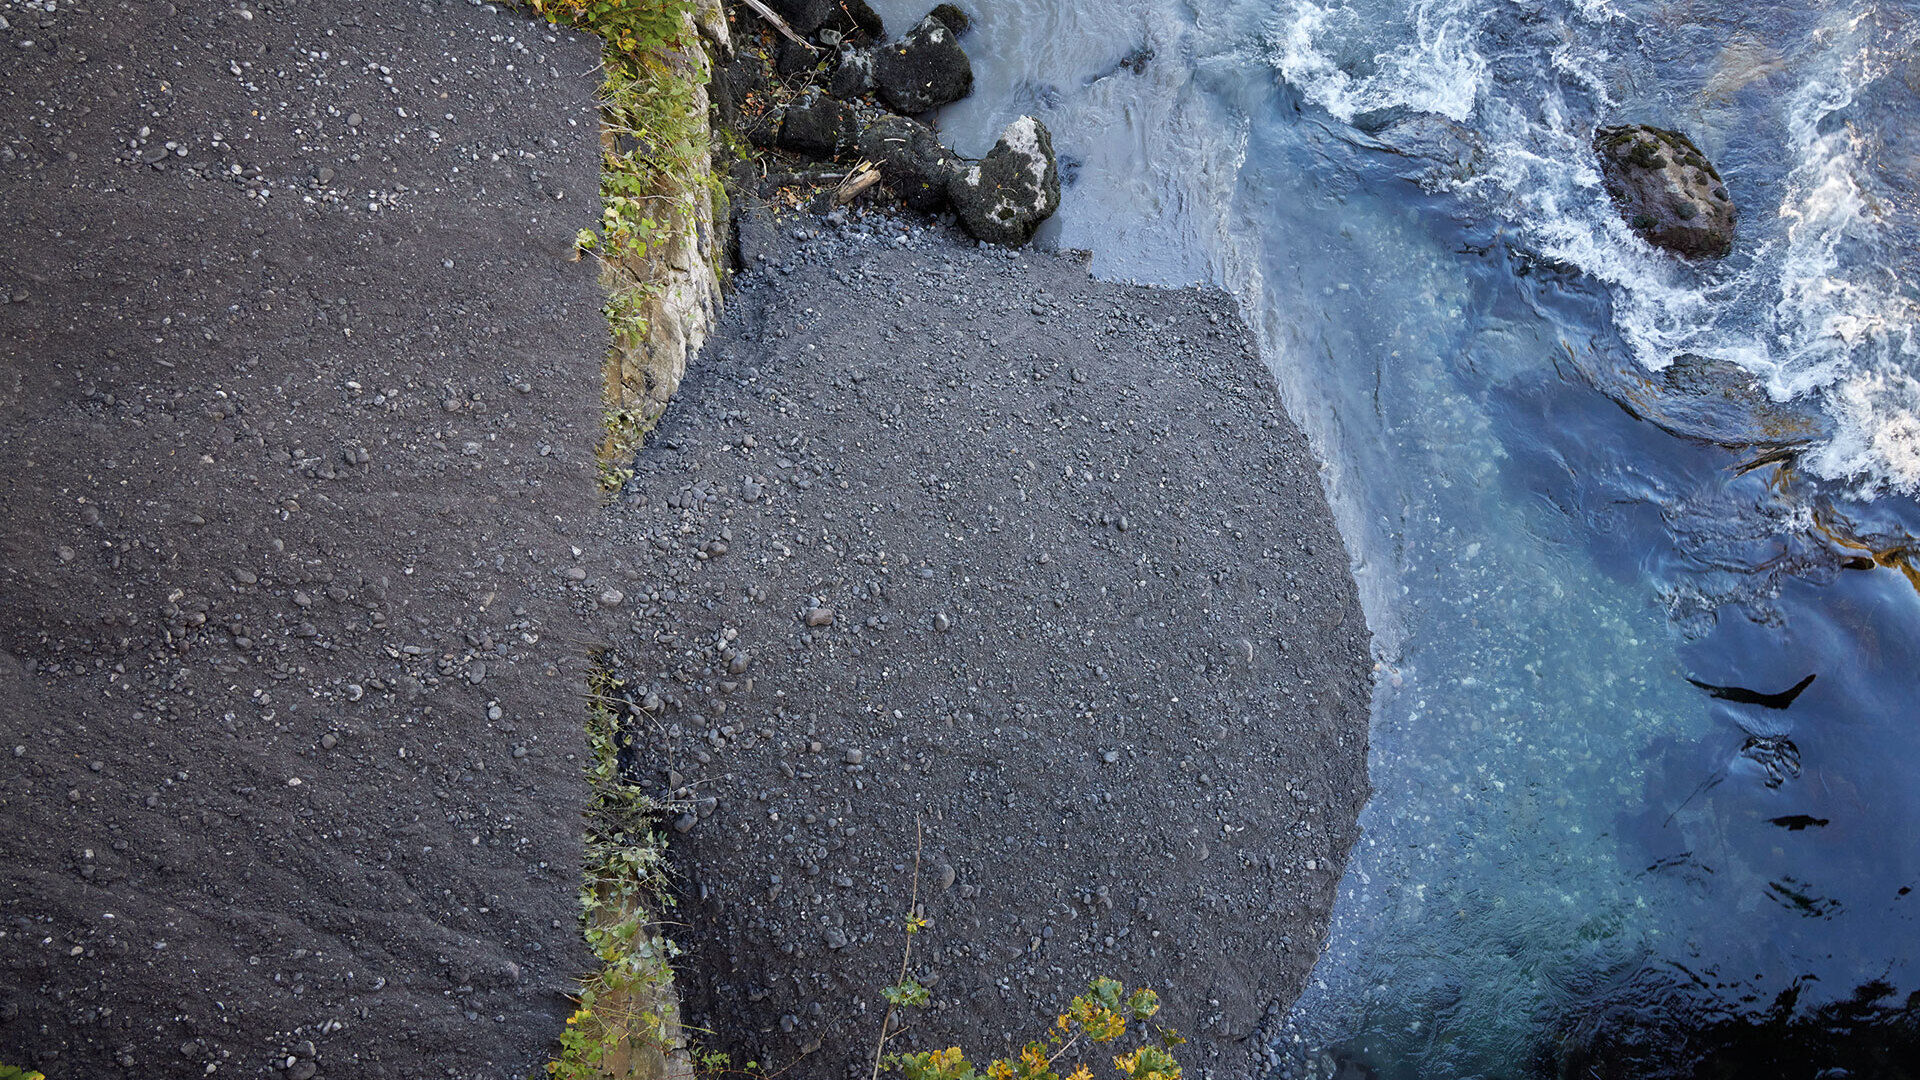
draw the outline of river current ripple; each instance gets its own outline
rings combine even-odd
[[[1067,197],[1042,242],[1092,251],[1100,275],[1160,283],[1213,282],[1234,291],[1261,338],[1287,404],[1326,462],[1324,480],[1356,564],[1379,658],[1371,766],[1374,791],[1313,985],[1270,1029],[1276,1074],[1402,1077],[1667,1076],[1740,1069],[1767,1076],[1908,1075],[1920,1053],[1916,952],[1920,618],[1912,537],[1920,534],[1920,277],[1920,7],[1864,0],[1741,5],[1705,0],[1010,0],[982,6],[968,44],[981,89],[940,118],[949,140],[976,155],[1019,113],[1045,119],[1063,158]],[[1589,143],[1595,125],[1626,121],[1685,129],[1717,164],[1742,211],[1737,251],[1715,266],[1687,267],[1634,240],[1607,205]],[[1736,363],[1818,436],[1783,448],[1745,411],[1660,400],[1661,370],[1684,356]],[[876,4],[896,28],[922,14],[908,1]]]

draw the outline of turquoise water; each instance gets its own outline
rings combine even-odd
[[[1091,251],[1103,276],[1230,287],[1257,328],[1289,407],[1320,451],[1378,645],[1371,800],[1314,984],[1272,1036],[1280,1074],[1443,1077],[1691,1075],[1723,1066],[1761,1075],[1908,1075],[1917,1059],[1914,963],[1920,744],[1920,608],[1902,549],[1920,522],[1920,384],[1913,269],[1920,218],[1916,97],[1920,8],[1852,0],[1765,5],[1528,0],[1011,0],[984,7],[967,45],[980,79],[976,95],[940,118],[950,141],[975,154],[1022,111],[1047,121],[1072,183],[1044,242]],[[1686,129],[1717,162],[1742,210],[1741,240],[1725,264],[1691,269],[1640,246],[1607,206],[1587,144],[1595,124],[1646,121]],[[1683,352],[1738,363],[1821,434],[1770,461],[1762,425],[1663,401],[1668,426],[1719,440],[1679,437],[1622,409],[1614,396],[1657,393],[1658,371]],[[1773,694],[1817,675],[1787,709],[1713,693],[1688,680]],[[896,27],[920,12],[889,1],[880,10]]]

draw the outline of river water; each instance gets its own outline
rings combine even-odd
[[[1092,251],[1099,275],[1167,284],[1210,282],[1233,291],[1260,335],[1285,400],[1326,461],[1324,481],[1353,554],[1380,661],[1371,761],[1374,792],[1311,988],[1271,1035],[1281,1076],[1912,1076],[1919,1058],[1918,885],[1920,578],[1905,547],[1920,528],[1920,346],[1914,268],[1920,256],[1920,6],[1856,0],[994,0],[965,40],[979,79],[975,95],[939,118],[949,141],[975,155],[1023,111],[1050,125],[1069,185],[1042,242]],[[1624,121],[1682,128],[1716,161],[1742,214],[1735,254],[1717,265],[1688,266],[1643,246],[1607,204],[1589,144],[1595,125]],[[1683,356],[1731,363],[1752,374],[1764,402],[1676,395],[1661,371]],[[901,29],[925,4],[876,4]],[[1816,676],[1790,704],[1770,697]]]

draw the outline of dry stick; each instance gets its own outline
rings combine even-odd
[[[916,812],[916,846],[908,916],[908,929],[900,973],[896,986],[905,982],[908,970],[912,945],[915,934],[911,925],[917,911],[917,899],[922,849],[922,818]],[[880,1070],[884,1046],[888,1039],[888,1029],[898,1007],[890,1001],[882,1025],[874,1056],[872,1077],[877,1080]]]
[[[839,186],[835,196],[835,202],[839,205],[847,205],[863,193],[880,182],[881,173],[866,163],[862,163],[866,171],[856,171],[845,178]]]
[[[765,19],[786,38],[812,51],[819,51],[813,45],[797,34],[785,20],[759,0],[742,0],[743,3]]]

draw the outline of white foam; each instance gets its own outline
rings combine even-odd
[[[1872,496],[1885,486],[1907,491],[1920,490],[1920,381],[1903,371],[1876,370],[1853,373],[1839,382],[1826,396],[1827,409],[1837,422],[1838,433],[1808,459],[1810,467],[1819,475],[1855,481],[1858,494]]]
[[[1353,3],[1321,6],[1308,0],[1297,0],[1277,14],[1277,26],[1267,34],[1275,65],[1286,80],[1303,91],[1308,99],[1346,122],[1365,111],[1401,106],[1465,122],[1472,114],[1487,84],[1487,65],[1476,46],[1481,14],[1477,0],[1420,0],[1409,8],[1393,0],[1376,9]],[[1354,46],[1378,41],[1381,27],[1399,21],[1406,24],[1403,44],[1370,55]]]
[[[1802,84],[1782,99],[1788,169],[1778,206],[1743,205],[1743,253],[1723,264],[1691,268],[1650,247],[1622,222],[1604,192],[1588,141],[1593,123],[1613,120],[1600,27],[1621,17],[1607,0],[1572,0],[1569,32],[1540,73],[1548,85],[1522,78],[1513,86],[1494,76],[1475,45],[1503,0],[1294,0],[1268,36],[1272,64],[1309,100],[1345,122],[1368,110],[1402,106],[1470,123],[1484,140],[1483,169],[1454,186],[1517,227],[1532,248],[1609,285],[1617,329],[1637,363],[1656,371],[1687,351],[1729,360],[1759,375],[1777,400],[1821,394],[1836,427],[1835,441],[1809,459],[1816,473],[1868,488],[1920,492],[1920,409],[1913,372],[1920,367],[1920,306],[1883,266],[1895,237],[1920,231],[1920,221],[1898,219],[1899,209],[1876,200],[1865,183],[1867,137],[1835,118],[1914,44],[1915,30],[1836,13],[1820,51],[1796,64]]]

